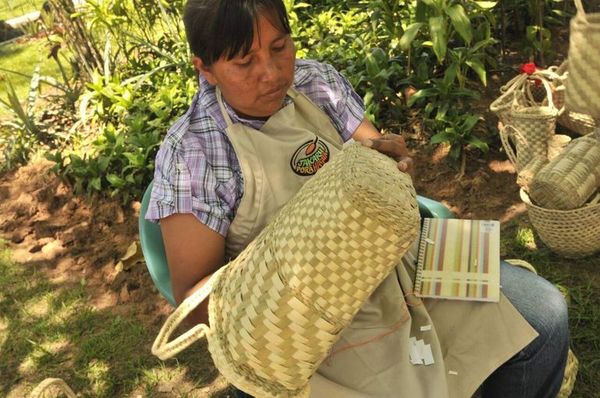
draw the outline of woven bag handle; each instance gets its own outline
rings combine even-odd
[[[546,93],[546,97],[548,101],[548,107],[555,110],[560,113],[563,109],[557,109],[555,105],[554,105],[552,89],[548,80],[543,74],[534,74],[535,78],[542,82],[544,86]],[[530,85],[526,85],[526,91],[528,98],[533,104],[537,104],[539,106],[543,106],[544,100],[540,105],[536,102],[531,91]]]
[[[582,0],[574,0],[576,8],[577,8],[577,17],[578,17],[582,18],[586,23],[587,21],[587,19],[585,10],[581,1]]]
[[[527,74],[521,73],[516,76],[510,80],[504,85],[500,88],[500,91],[507,94],[510,93],[518,88],[522,87],[527,78]]]
[[[525,138],[518,129],[511,125],[504,125],[500,130],[500,136],[502,145],[509,159],[514,166],[519,171],[517,167],[517,157],[515,153],[510,144],[509,139],[510,135],[507,130],[510,129],[514,132],[515,139],[520,140],[527,142]]]
[[[494,112],[498,112],[503,109],[507,108],[503,99],[504,99],[512,95],[512,104],[507,107],[513,108],[518,106],[517,93],[512,94],[517,90],[523,91],[522,88],[524,83],[527,79],[527,75],[520,74],[509,81],[506,85],[502,86],[500,90],[502,93],[499,97],[490,104],[490,110]]]
[[[29,398],[40,398],[44,397],[46,392],[52,387],[56,387],[69,398],[76,398],[76,395],[71,388],[67,385],[65,381],[59,378],[47,378],[37,385],[31,393],[30,392]]]
[[[205,324],[198,324],[172,341],[168,341],[177,328],[192,311],[210,295],[215,280],[225,267],[224,266],[212,275],[210,279],[199,289],[183,301],[167,319],[163,325],[152,346],[152,354],[163,360],[170,358],[182,351],[198,340],[210,333],[210,328]]]
[[[519,259],[506,259],[505,261],[511,265],[520,267],[530,271],[534,273],[534,274],[538,274],[537,270],[533,267],[533,265],[526,261]]]

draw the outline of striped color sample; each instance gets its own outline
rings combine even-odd
[[[500,230],[498,221],[427,218],[424,222],[420,243],[415,286],[415,294],[425,297],[499,302],[499,281],[500,259],[499,252]]]

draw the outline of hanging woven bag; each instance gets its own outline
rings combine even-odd
[[[561,65],[554,70],[556,75],[552,82],[554,86],[554,97],[553,95],[555,106],[560,110],[558,116],[557,123],[570,130],[581,135],[589,134],[595,131],[597,124],[593,117],[590,115],[565,108],[566,87],[568,79],[568,60],[565,60]]]
[[[544,159],[548,159],[548,144],[555,132],[558,109],[554,106],[550,84],[544,79],[542,82],[547,91],[547,105],[537,106],[527,106],[521,107],[515,106],[508,111],[508,116],[510,123],[503,125],[500,131],[500,136],[502,143],[507,155],[518,171],[523,169],[528,163],[537,158]],[[511,141],[516,146],[516,151],[512,149]]]
[[[595,119],[600,118],[600,13],[586,14],[582,4],[581,0],[575,0],[577,12],[570,22],[570,40],[568,56],[569,60],[568,68],[569,74],[566,87],[566,107],[574,111],[591,115]]]
[[[516,107],[520,107],[527,106],[528,103],[525,94],[525,86],[528,80],[528,76],[525,72],[516,76],[503,86],[502,86],[500,90],[502,94],[490,104],[490,110],[497,115],[501,123],[505,125],[512,123],[509,118],[510,110]]]
[[[307,397],[309,393],[309,380],[364,302],[399,261],[418,235],[420,220],[416,196],[410,177],[398,171],[394,160],[371,149],[355,144],[347,147],[318,171],[280,211],[272,221],[238,257],[217,271],[204,286],[184,301],[167,320],[153,344],[152,352],[162,359],[172,356],[203,336],[207,337],[209,350],[216,366],[226,379],[241,390],[258,397]],[[209,293],[209,326],[200,324],[169,343],[169,338],[179,324]]]

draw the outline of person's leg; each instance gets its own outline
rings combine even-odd
[[[513,305],[539,334],[535,340],[494,372],[482,385],[482,398],[508,397],[513,398],[535,398],[556,397],[562,383],[567,357],[569,340],[567,306],[563,296],[553,284],[529,271],[503,262],[501,268],[501,283],[503,292]]]

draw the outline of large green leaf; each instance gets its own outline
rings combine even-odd
[[[409,107],[413,105],[417,100],[424,98],[435,96],[439,94],[438,90],[434,88],[426,88],[428,89],[423,89],[419,90],[408,99],[407,104]]]
[[[418,33],[420,29],[424,24],[420,22],[416,22],[408,26],[401,37],[399,42],[400,46],[403,50],[407,50]]]
[[[470,115],[465,118],[465,119],[462,124],[463,132],[464,133],[470,132],[480,120],[480,117],[477,115]]]
[[[467,140],[468,144],[484,152],[488,151],[489,147],[487,143],[476,137],[472,136]]]
[[[433,45],[434,54],[435,53],[439,63],[441,64],[445,58],[447,50],[447,43],[448,45],[446,23],[443,17],[438,16],[436,17],[430,17],[429,22],[430,32]]]
[[[466,63],[478,76],[484,86],[487,86],[487,74],[485,68],[485,67],[482,62],[476,59],[472,59],[467,61],[466,62]]]
[[[446,10],[447,15],[449,16],[453,26],[467,44],[471,43],[473,36],[471,23],[468,17],[465,12],[464,8],[459,4],[455,4]]]
[[[441,133],[436,134],[430,138],[430,143],[433,144],[438,144],[443,142],[452,143],[454,138],[454,135],[450,133],[445,132],[441,132]]]

